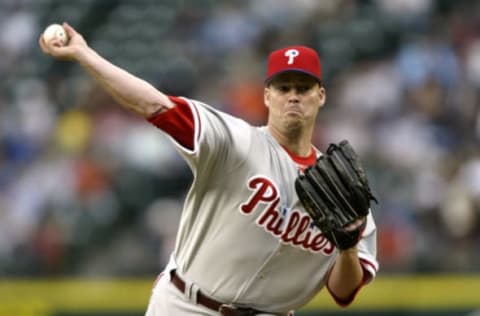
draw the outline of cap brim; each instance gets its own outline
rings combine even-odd
[[[277,72],[271,75],[264,80],[265,83],[269,83],[272,79],[281,74],[288,72],[296,72],[305,74],[310,76],[317,80],[320,84],[321,80],[321,78],[320,78],[316,75],[303,69],[291,68],[287,69],[285,69]]]

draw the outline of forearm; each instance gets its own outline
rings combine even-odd
[[[145,81],[114,65],[102,57],[89,47],[86,47],[79,56],[77,60],[82,67],[121,105],[129,110],[145,117],[149,117],[154,113],[173,107],[174,105],[167,96]]]
[[[357,288],[361,285],[363,278],[363,270],[358,257],[357,247],[353,247],[353,248],[340,252],[329,276],[328,285],[329,290],[339,299],[349,299]]]

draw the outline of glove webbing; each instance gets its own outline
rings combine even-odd
[[[321,199],[327,203],[327,209],[336,210],[331,214],[334,216],[341,222],[346,224],[350,222],[356,214],[352,207],[345,198],[345,192],[343,192],[339,186],[341,181],[339,178],[335,179],[326,172],[316,166],[320,165],[324,168],[332,169],[330,165],[326,160],[329,159],[322,156],[318,160],[317,164],[308,171],[305,174],[310,185],[314,184],[313,190],[317,192],[321,197]],[[349,210],[349,214],[344,214],[336,205],[342,205],[342,207]]]
[[[335,157],[335,161],[339,161],[343,162],[345,159],[348,160],[349,164],[342,164],[346,170],[353,171],[357,175],[357,179],[361,184],[356,183],[356,185],[356,186],[364,188],[370,199],[378,203],[376,198],[371,191],[369,185],[367,177],[362,167],[360,166],[358,157],[348,141],[344,140],[339,143],[339,145],[331,144],[327,150],[327,154],[332,155],[330,156]],[[349,171],[342,174],[350,179],[351,179],[351,183],[355,183],[355,179],[351,178]]]

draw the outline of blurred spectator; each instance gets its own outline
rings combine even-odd
[[[317,146],[324,151],[329,142],[345,138],[352,142],[365,162],[381,204],[374,209],[379,229],[379,255],[382,272],[445,271],[479,271],[478,240],[480,236],[480,149],[480,41],[478,5],[475,1],[388,0],[362,1],[237,1],[221,5],[215,2],[171,1],[167,4],[140,3],[134,6],[127,1],[20,1],[0,0],[0,114],[0,276],[74,273],[81,275],[136,275],[152,273],[165,263],[172,247],[181,208],[180,201],[192,176],[164,135],[144,122],[124,112],[71,64],[48,61],[39,54],[36,43],[41,25],[68,20],[80,27],[91,45],[123,67],[161,87],[168,93],[202,99],[255,124],[264,124],[266,107],[259,100],[263,92],[263,74],[253,72],[262,68],[264,52],[285,44],[303,44],[317,47],[321,54],[328,89],[327,102],[318,119]]]

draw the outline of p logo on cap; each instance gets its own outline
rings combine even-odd
[[[299,51],[295,49],[290,49],[285,52],[285,56],[287,56],[289,58],[287,64],[293,64],[294,58],[298,56],[299,55]]]
[[[283,48],[274,51],[269,55],[268,60],[266,82],[270,81],[275,76],[281,73],[289,71],[295,71],[307,74],[315,78],[319,81],[321,81],[321,66],[319,57],[316,51],[311,48],[304,46],[291,46]]]

